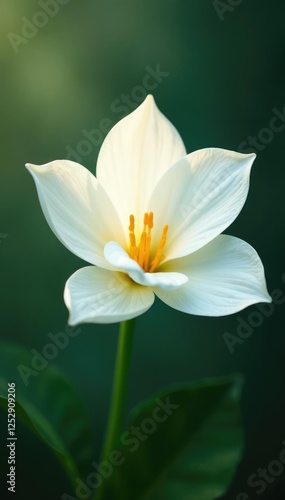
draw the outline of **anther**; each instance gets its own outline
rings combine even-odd
[[[150,258],[151,242],[151,231],[153,227],[153,212],[149,212],[144,214],[143,225],[143,229],[138,247],[136,243],[135,228],[135,219],[133,214],[130,215],[129,233],[130,247],[129,253],[131,258],[135,260],[146,272],[153,272],[165,257],[162,253],[164,247],[166,242],[167,235],[168,229],[168,225],[165,225],[158,245],[156,253],[151,263],[149,262]]]

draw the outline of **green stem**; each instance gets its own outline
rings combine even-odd
[[[100,462],[108,461],[111,452],[115,449],[115,445],[120,433],[121,429],[127,390],[127,385],[129,368],[131,356],[132,344],[135,326],[135,320],[124,321],[120,325],[118,346],[116,362],[114,374],[112,395],[107,427]],[[98,500],[102,498],[104,493],[104,482],[101,487],[98,489],[97,496],[95,491],[94,499]]]

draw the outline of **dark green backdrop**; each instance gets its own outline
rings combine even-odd
[[[71,0],[64,5],[57,1],[58,12],[45,23],[38,12],[43,10],[40,2],[29,0],[9,0],[1,9],[1,72],[0,87],[2,104],[1,163],[1,290],[1,339],[41,351],[48,342],[48,332],[55,334],[65,329],[67,314],[62,297],[65,280],[77,269],[85,264],[66,250],[54,236],[47,225],[40,208],[32,178],[23,166],[27,162],[40,164],[54,159],[65,158],[72,149],[81,157],[81,163],[94,172],[99,149],[104,135],[104,118],[114,125],[126,111],[140,103],[144,92],[133,88],[143,85],[145,75],[158,66],[164,75],[152,91],[159,107],[178,129],[189,151],[210,146],[258,152],[252,175],[250,193],[243,211],[227,232],[248,241],[259,253],[264,263],[269,292],[277,288],[285,293],[284,233],[284,149],[285,95],[284,90],[285,4],[277,0],[220,1],[227,9],[210,0],[124,0]],[[246,456],[236,478],[236,491],[249,491],[252,499],[279,498],[277,491],[285,481],[285,473],[277,477],[261,496],[246,488],[246,477],[278,457],[285,435],[285,414],[284,393],[285,369],[284,304],[277,304],[267,314],[249,315],[259,310],[255,306],[235,315],[215,319],[189,316],[168,308],[157,300],[154,307],[138,320],[129,388],[128,408],[166,384],[239,371],[246,373],[243,410],[247,442]],[[80,325],[81,332],[53,362],[64,370],[81,393],[93,420],[98,454],[110,393],[117,337],[117,326]],[[17,467],[23,498],[56,500],[66,488],[65,479],[54,460],[29,433],[23,431]],[[235,344],[231,354],[225,342],[225,332],[236,335],[240,320],[257,322],[243,342]],[[95,128],[95,146],[86,140],[86,134]],[[45,24],[34,33],[26,20]],[[44,492],[41,486],[48,474],[52,477]]]

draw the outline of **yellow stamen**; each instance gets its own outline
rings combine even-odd
[[[150,212],[149,214],[148,221],[149,229],[152,229],[153,227],[153,212]]]
[[[167,235],[168,229],[168,225],[165,225],[154,257],[150,263],[151,243],[151,231],[153,227],[153,212],[149,212],[144,214],[143,225],[143,229],[138,247],[136,243],[135,228],[135,219],[133,214],[130,215],[129,235],[130,245],[129,255],[133,259],[147,272],[153,272],[162,261],[165,257],[162,253],[164,247],[166,242]]]
[[[138,254],[138,262],[139,264],[143,269],[144,265],[145,256],[146,244],[146,233],[147,232],[143,231],[141,237],[139,249]]]
[[[129,229],[132,233],[133,232],[135,227],[134,222],[134,216],[132,215],[130,215],[130,222]]]
[[[135,225],[134,220],[134,216],[130,214],[129,236],[130,240],[130,256],[131,258],[135,258],[136,250],[136,238],[134,233]]]
[[[166,242],[167,235],[168,229],[168,225],[165,225],[163,231],[157,250],[156,254],[152,262],[150,267],[149,272],[153,272],[157,266],[165,257],[166,256],[162,256],[162,252]]]

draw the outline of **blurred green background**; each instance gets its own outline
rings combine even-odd
[[[189,152],[204,147],[219,147],[236,150],[251,150],[257,153],[252,175],[250,193],[242,213],[226,232],[246,240],[257,250],[264,263],[269,292],[278,287],[285,295],[284,228],[284,132],[281,117],[272,125],[277,110],[284,119],[285,95],[284,91],[285,5],[278,0],[243,0],[235,8],[226,0],[227,9],[210,0],[126,0],[118,3],[114,0],[54,1],[58,8],[43,17],[39,14],[48,1],[11,0],[1,6],[1,72],[0,87],[2,104],[0,253],[1,259],[1,338],[40,352],[49,341],[48,333],[63,332],[68,318],[62,296],[65,280],[76,270],[86,264],[63,247],[48,227],[40,208],[33,180],[24,167],[25,162],[40,164],[67,156],[71,149],[79,156],[83,165],[95,173],[96,159],[103,139],[102,120],[107,118],[112,125],[144,99],[143,90],[133,90],[138,86],[142,87],[145,75],[159,66],[164,75],[152,91],[159,107],[178,129]],[[253,499],[258,496],[245,485],[249,475],[278,457],[285,435],[285,412],[284,393],[285,371],[284,305],[275,305],[267,318],[262,312],[261,319],[242,343],[236,343],[231,354],[224,338],[225,331],[236,336],[240,317],[248,323],[251,312],[259,310],[255,306],[232,316],[221,318],[192,317],[172,310],[157,300],[153,308],[138,319],[129,385],[128,409],[166,384],[241,371],[247,376],[243,400],[243,415],[246,433],[246,454],[234,482],[233,491],[248,491]],[[52,362],[61,367],[80,392],[94,423],[97,457],[107,413],[117,341],[117,325],[80,325],[81,332]],[[18,462],[18,472],[23,498],[57,498],[66,490],[66,480],[51,455],[28,433],[23,431]],[[278,476],[258,498],[279,498],[277,491],[284,491],[285,473]],[[87,142],[84,131],[97,130],[97,146]],[[39,487],[45,480],[48,473],[53,480],[39,496]],[[33,30],[28,22],[44,25]],[[255,146],[250,136],[258,138]]]

